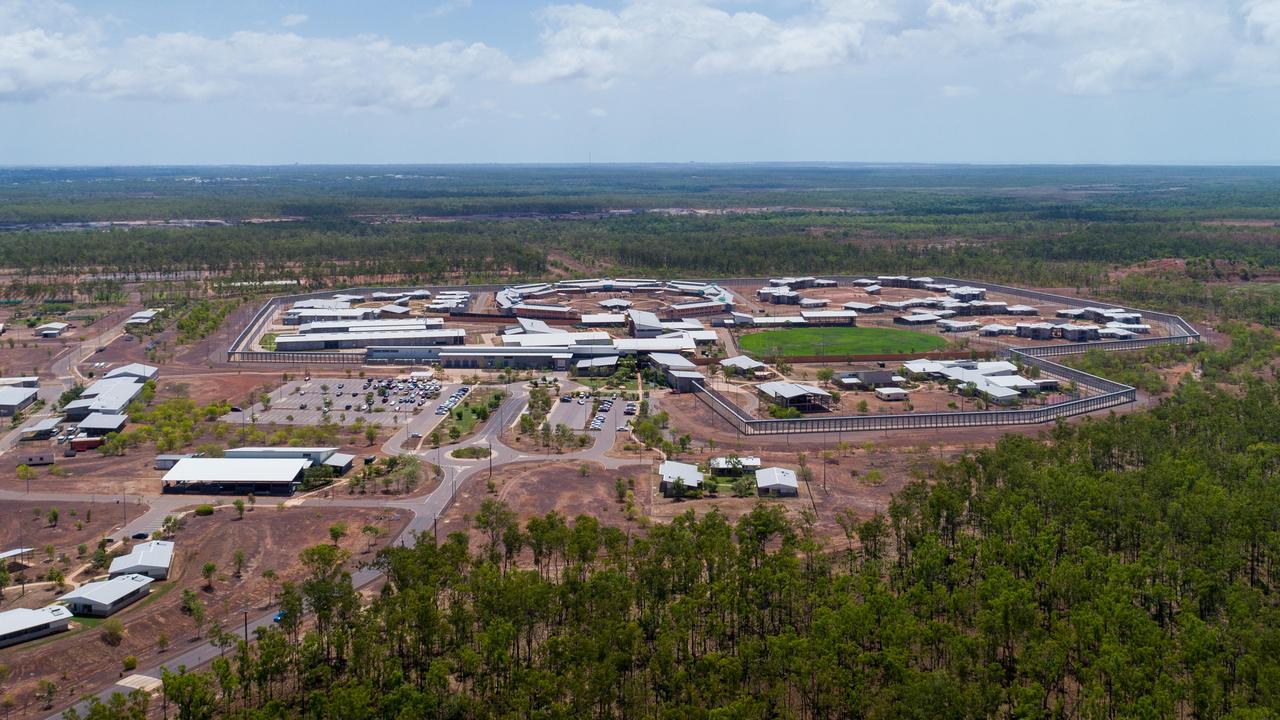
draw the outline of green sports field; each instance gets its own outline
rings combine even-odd
[[[936,335],[911,330],[888,328],[833,327],[829,328],[795,328],[765,331],[743,335],[739,339],[739,346],[748,354],[757,357],[833,356],[914,353],[936,350],[945,347],[946,341]]]

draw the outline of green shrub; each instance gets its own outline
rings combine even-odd
[[[209,516],[213,514],[214,510],[213,506],[208,504],[203,504],[196,507],[194,511],[195,515],[200,516]]]

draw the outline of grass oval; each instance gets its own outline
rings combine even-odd
[[[742,335],[737,341],[743,351],[755,357],[835,356],[920,353],[944,348],[948,342],[937,335],[904,329],[869,327],[838,327],[834,328],[794,328],[770,330]]]

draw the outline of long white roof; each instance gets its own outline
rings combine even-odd
[[[88,583],[60,597],[59,601],[67,602],[75,600],[81,600],[93,603],[109,605],[119,600],[137,589],[145,587],[153,582],[152,578],[138,574],[124,574],[105,581]]]
[[[66,607],[59,605],[50,605],[39,609],[17,608],[0,613],[0,636],[31,629],[56,620],[70,619],[73,615]]]
[[[0,406],[17,405],[24,402],[38,394],[35,388],[11,386],[0,386]]]
[[[135,377],[147,379],[153,379],[158,373],[157,367],[139,363],[130,363],[116,368],[107,372],[104,377],[110,379],[122,377]]]
[[[179,461],[164,477],[165,483],[289,483],[295,480],[299,473],[311,465],[311,460],[298,458],[187,458]]]
[[[774,381],[760,384],[757,389],[761,392],[774,397],[794,398],[809,395],[828,397],[829,393],[822,389],[814,386],[784,381]]]

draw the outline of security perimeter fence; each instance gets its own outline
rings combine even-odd
[[[1136,401],[1135,388],[1062,365],[1047,358],[1083,353],[1092,349],[1104,351],[1127,351],[1162,345],[1187,345],[1200,341],[1200,333],[1178,315],[1139,309],[1103,301],[1074,297],[987,282],[937,277],[933,281],[982,288],[990,292],[1067,306],[1088,305],[1141,312],[1144,318],[1165,323],[1170,336],[1005,349],[998,356],[1032,366],[1093,390],[1097,394],[1047,406],[1002,410],[913,413],[784,419],[763,419],[747,416],[736,404],[712,388],[695,383],[697,397],[743,435],[770,435],[1038,424],[1124,405]],[[364,353],[322,352],[268,352],[245,350],[280,306],[302,300],[328,297],[338,293],[406,292],[424,288],[432,291],[467,290],[474,292],[495,292],[508,286],[503,284],[466,284],[328,289],[307,293],[274,297],[268,300],[230,345],[226,354],[227,362],[361,365],[364,361]],[[724,285],[768,284],[769,277],[691,280]],[[846,284],[863,276],[824,276]]]
[[[696,396],[743,435],[764,435],[848,432],[1038,424],[1124,405],[1136,401],[1135,388],[1048,360],[1044,356],[1057,356],[1082,353],[1090,349],[1109,351],[1135,350],[1156,345],[1184,345],[1196,342],[1200,334],[1145,339],[1009,350],[1002,354],[1005,358],[1026,365],[1032,365],[1052,374],[1098,392],[1094,395],[1046,406],[1004,410],[913,413],[784,419],[761,419],[748,416],[736,404],[714,389],[698,384]]]

